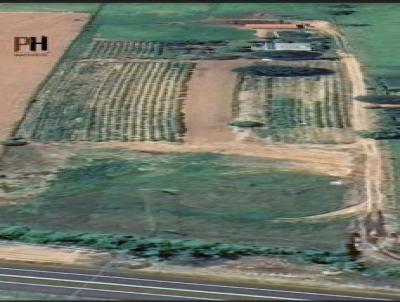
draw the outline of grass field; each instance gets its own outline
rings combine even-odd
[[[11,206],[4,207],[0,214],[2,225],[15,224],[50,230],[100,232],[137,235],[154,237],[204,239],[211,241],[234,243],[250,243],[269,246],[283,246],[329,248],[341,247],[348,220],[336,220],[322,223],[276,223],[271,221],[278,218],[306,216],[323,213],[341,208],[346,196],[346,187],[329,185],[335,178],[285,171],[280,162],[246,157],[209,154],[153,154],[110,151],[97,152],[81,151],[70,161],[76,168],[62,170],[46,192],[36,197]],[[30,156],[21,152],[19,156]]]

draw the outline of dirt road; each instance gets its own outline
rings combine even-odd
[[[354,169],[354,159],[349,149],[349,146],[335,148],[335,147],[323,145],[311,145],[277,144],[271,144],[271,145],[259,143],[237,142],[221,142],[202,144],[161,144],[150,142],[122,142],[106,143],[102,144],[106,148],[125,148],[137,151],[150,152],[177,152],[181,153],[192,152],[210,152],[220,154],[250,156],[281,160],[288,160],[293,162],[292,167],[297,166],[294,170],[323,175],[328,175],[338,177],[350,177]]]
[[[385,208],[385,196],[383,192],[383,158],[376,140],[363,138],[359,138],[358,143],[362,148],[365,155],[365,160],[364,173],[366,197],[365,204],[366,205],[365,216],[362,226],[361,234],[366,249],[369,249],[372,242],[372,250],[376,248],[377,239],[383,239],[387,236],[386,225],[384,214]],[[355,56],[349,53],[341,53],[342,60],[346,65],[350,79],[352,83],[353,101],[353,111],[352,122],[354,130],[358,131],[363,130],[374,130],[374,124],[375,116],[372,110],[368,110],[368,106],[357,100],[356,97],[360,96],[367,95],[367,90],[364,82],[360,63]],[[340,41],[344,48],[346,48],[346,43],[341,35],[332,27],[328,23],[322,24],[316,23],[324,28],[326,32],[336,36]]]

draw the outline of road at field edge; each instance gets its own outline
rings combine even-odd
[[[196,281],[195,279],[186,277],[176,277],[156,276],[139,272],[125,273],[120,273],[89,269],[65,268],[27,264],[19,264],[0,262],[0,290],[5,290],[25,292],[45,293],[78,299],[93,298],[97,299],[144,300],[177,300],[181,301],[192,300],[260,300],[288,301],[311,300],[376,301],[383,301],[398,300],[400,296],[385,294],[367,295],[356,293],[315,290],[311,291],[279,287],[275,285],[266,286],[229,282]]]

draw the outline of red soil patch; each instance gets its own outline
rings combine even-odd
[[[12,132],[17,123],[21,120],[33,94],[38,86],[45,78],[56,64],[70,43],[78,34],[88,19],[89,15],[81,13],[0,13],[0,73],[1,77],[0,86],[1,95],[0,104],[0,141],[6,139]],[[49,47],[47,56],[14,56],[14,38],[19,36],[36,37],[47,36]]]

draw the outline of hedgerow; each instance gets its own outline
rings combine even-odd
[[[364,270],[365,266],[360,262],[352,258],[343,250],[334,251],[312,250],[299,250],[292,247],[265,247],[241,244],[216,243],[199,240],[175,239],[153,238],[146,238],[128,235],[106,234],[99,234],[38,230],[25,226],[12,226],[0,228],[0,239],[39,244],[48,244],[64,246],[70,245],[97,249],[102,250],[111,250],[139,257],[165,260],[175,256],[187,255],[191,257],[200,258],[236,258],[242,256],[273,256],[286,256],[304,263],[322,264],[337,267],[341,269],[350,271],[357,270]]]

